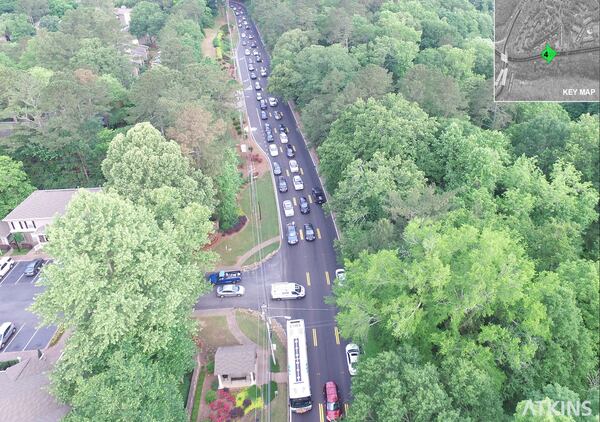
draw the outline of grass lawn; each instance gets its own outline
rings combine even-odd
[[[240,329],[250,340],[259,345],[262,343],[259,340],[265,341],[266,337],[266,324],[258,318],[245,312],[240,311],[236,311],[236,320]],[[276,346],[275,357],[276,355],[277,365],[280,370],[287,368],[287,361],[286,352],[284,347],[279,340],[279,338],[273,333],[272,338]]]
[[[249,265],[258,262],[261,257],[263,258],[272,252],[273,252],[279,248],[280,242],[276,242],[274,243],[269,245],[261,249],[261,251],[257,252],[249,257],[243,264],[244,265]]]
[[[195,392],[192,411],[191,421],[195,422],[198,418],[198,415],[202,393],[202,388],[205,376],[205,371],[203,367],[199,373],[197,383],[195,387]]]
[[[21,250],[15,249],[12,250],[11,256],[20,256],[25,255],[31,251],[31,249],[29,249],[21,248]]]
[[[259,227],[262,241],[270,239],[279,235],[279,227],[276,202],[272,183],[270,173],[266,173],[256,180],[256,192],[260,213],[259,222],[256,221],[251,212],[250,186],[248,184],[241,193],[240,198],[240,205],[245,215],[250,219],[242,231],[219,242],[213,250],[221,256],[220,265],[234,265],[239,257],[256,245],[258,244],[257,236],[257,227]]]
[[[215,349],[221,346],[226,346],[239,345],[238,341],[234,337],[229,330],[225,316],[208,316],[206,317],[197,318],[201,327],[199,335],[208,349],[217,350]]]
[[[270,407],[271,421],[283,421],[287,420],[288,413],[287,400],[287,385],[283,383],[278,384],[278,395],[273,400]]]

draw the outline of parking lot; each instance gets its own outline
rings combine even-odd
[[[39,327],[39,318],[26,309],[33,303],[35,295],[39,294],[44,289],[36,284],[40,273],[33,277],[24,276],[24,271],[30,261],[19,261],[15,266],[5,277],[0,280],[0,324],[7,321],[11,321],[15,324],[17,331],[10,339],[6,347],[0,353],[9,352],[16,352],[26,350],[45,349],[56,331],[56,327]]]

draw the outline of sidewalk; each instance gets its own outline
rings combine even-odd
[[[43,251],[43,249],[36,250],[32,249],[26,254],[22,255],[12,255],[14,250],[12,249],[3,255],[5,257],[11,256],[14,261],[29,261],[40,258],[47,260],[51,257]]]
[[[281,237],[277,236],[263,242],[260,244],[255,246],[251,249],[238,258],[237,263],[236,261],[235,267],[238,268],[242,266],[246,260],[250,259],[249,258],[260,250],[278,241]],[[263,255],[263,261],[265,258]]]

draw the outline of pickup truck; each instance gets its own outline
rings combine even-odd
[[[231,271],[221,271],[209,274],[208,277],[208,281],[213,284],[216,285],[235,283],[241,282],[242,278],[241,277],[241,271],[237,270]]]

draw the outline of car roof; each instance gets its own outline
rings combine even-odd
[[[13,323],[10,322],[5,322],[1,324],[0,325],[0,333],[4,332],[6,329],[7,328]]]
[[[325,383],[326,395],[327,393],[328,398],[332,398],[337,399],[337,386],[335,382],[333,381],[329,381]]]

